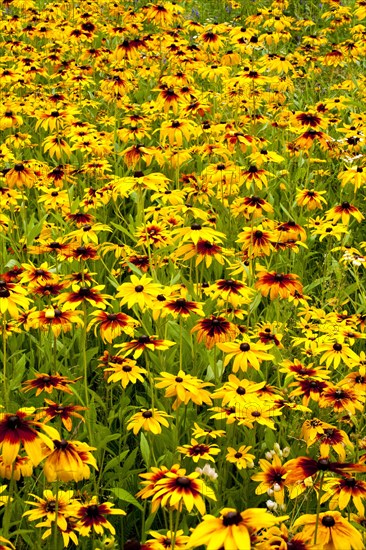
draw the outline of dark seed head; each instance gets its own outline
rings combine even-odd
[[[223,518],[223,523],[225,527],[233,525],[239,525],[242,520],[241,514],[238,512],[228,512]]]
[[[334,517],[330,515],[324,515],[322,519],[322,523],[324,526],[329,528],[334,526],[336,522],[335,521]]]

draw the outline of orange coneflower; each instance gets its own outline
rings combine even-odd
[[[10,188],[16,187],[21,188],[24,186],[28,187],[32,187],[36,179],[35,173],[28,167],[26,163],[19,162],[14,165],[14,167],[7,172],[5,177],[5,181],[6,185]]]
[[[90,451],[96,450],[96,447],[91,447],[85,443],[77,441],[66,441],[68,440],[58,438],[53,440],[53,445],[54,449],[48,451],[46,460],[44,464],[44,473],[48,482],[58,481],[62,481],[66,482],[73,481],[77,482],[90,477],[90,470],[89,465],[93,466],[97,471],[97,465],[95,459]]]
[[[210,349],[218,342],[225,342],[236,337],[238,331],[237,326],[223,318],[225,317],[210,315],[212,317],[203,319],[197,322],[197,324],[192,328],[191,333],[198,332],[197,337],[197,341],[199,342],[203,341],[208,349]]]
[[[322,203],[327,204],[327,202],[322,195],[326,193],[326,191],[317,191],[313,189],[297,189],[296,201],[299,206],[304,206],[309,210],[313,210],[318,208],[322,210],[323,206]]]
[[[186,474],[186,470],[176,465],[171,470],[166,472],[163,478],[157,480],[154,486],[152,502],[153,510],[159,505],[163,507],[168,506],[181,510],[183,503],[189,512],[193,511],[192,510],[195,506],[201,514],[205,514],[205,505],[203,496],[212,500],[216,501],[215,495],[212,489],[205,485],[203,481],[199,478],[200,473],[194,472],[190,474]]]
[[[196,547],[205,546],[208,548],[224,548],[228,550],[246,550],[253,547],[252,541],[256,532],[278,523],[285,518],[276,517],[268,513],[264,508],[249,508],[242,512],[232,508],[224,508],[220,510],[220,517],[218,518],[212,515],[205,515],[202,522],[193,531],[190,537],[188,547]]]
[[[126,515],[126,512],[120,509],[114,508],[114,504],[109,502],[99,503],[97,497],[93,496],[90,500],[80,504],[78,508],[74,509],[74,515],[78,520],[78,530],[82,536],[89,536],[92,531],[100,535],[104,534],[104,528],[108,529],[113,536],[115,533],[115,529],[111,523],[106,519],[110,515]]]
[[[84,418],[77,411],[87,410],[86,408],[78,405],[65,405],[54,402],[48,399],[45,399],[46,407],[43,407],[36,417],[38,419],[42,418],[44,423],[55,418],[60,418],[66,430],[70,432],[72,429],[72,421],[71,417],[79,418],[81,422],[85,422]]]
[[[273,244],[276,239],[274,232],[265,230],[261,225],[256,227],[250,227],[244,228],[242,232],[239,233],[237,242],[242,245],[242,249],[245,256],[249,258],[268,256],[275,250]]]
[[[272,346],[252,342],[247,336],[243,341],[238,341],[222,343],[217,343],[216,346],[227,354],[224,360],[224,367],[228,364],[232,358],[235,358],[233,364],[233,372],[235,373],[240,369],[245,372],[250,366],[258,370],[260,369],[260,363],[264,360],[270,360],[274,358],[272,355],[267,352]]]
[[[131,283],[124,283],[117,288],[116,298],[121,298],[120,305],[127,304],[127,308],[132,308],[136,303],[143,311],[147,307],[153,307],[154,298],[161,292],[161,285],[153,282],[153,280],[145,275],[139,278],[135,275],[131,275],[130,279]]]
[[[228,453],[227,451],[226,460],[229,462],[234,464],[239,470],[244,469],[253,465],[253,461],[256,456],[248,452],[253,447],[241,445],[237,451],[235,448],[229,447],[227,449]]]
[[[108,366],[104,370],[105,373],[110,374],[107,380],[108,383],[120,381],[122,387],[126,388],[129,383],[135,384],[138,380],[143,383],[144,379],[142,375],[147,373],[146,369],[137,366],[136,361],[133,360],[126,357],[118,356],[111,356],[106,363]],[[104,360],[103,356],[102,360]]]
[[[0,279],[0,312],[3,316],[8,310],[10,316],[14,319],[17,319],[19,316],[19,307],[24,309],[28,308],[29,304],[32,300],[26,296],[27,292],[26,289],[15,283],[6,282],[4,279]]]
[[[258,395],[258,390],[264,387],[266,381],[255,383],[245,379],[240,380],[235,374],[230,374],[227,382],[225,382],[222,388],[216,389],[212,396],[213,399],[222,399],[222,405],[223,407],[227,405],[230,407],[232,406],[243,407],[253,398],[255,399]]]
[[[109,305],[106,299],[110,296],[99,292],[104,289],[105,285],[98,285],[93,288],[84,286],[75,285],[73,292],[64,293],[60,297],[56,298],[59,304],[64,304],[72,310],[81,305],[89,303],[95,307],[102,309],[104,309]]]
[[[23,477],[31,477],[33,474],[33,463],[28,457],[24,457],[17,455],[13,463],[11,464],[6,464],[4,461],[2,456],[0,456],[0,478],[11,479],[18,481]],[[1,544],[0,549],[1,550]]]
[[[134,435],[136,436],[141,429],[152,432],[154,434],[160,434],[162,430],[161,425],[168,428],[169,424],[166,418],[171,416],[166,413],[166,412],[155,409],[142,409],[141,411],[133,415],[129,420],[127,426],[127,430],[133,430]]]
[[[114,339],[124,333],[130,336],[134,334],[134,328],[139,324],[136,320],[123,313],[107,313],[101,310],[98,310],[90,313],[94,318],[90,322],[87,328],[89,329],[94,326],[94,333],[97,334],[97,330],[99,330],[103,342],[112,343]]]
[[[34,497],[37,502],[29,501],[25,502],[35,507],[34,508],[23,513],[23,516],[28,516],[29,521],[36,521],[44,518],[50,522],[55,522],[59,528],[65,530],[67,527],[67,523],[66,518],[74,515],[75,511],[74,510],[76,501],[73,498],[73,490],[64,491],[60,490],[54,495],[51,490],[43,490],[43,498],[30,493],[30,496]]]
[[[66,393],[73,394],[68,384],[73,384],[77,381],[69,379],[65,376],[62,376],[58,374],[35,373],[36,378],[28,380],[23,383],[24,388],[23,391],[26,392],[36,389],[36,396],[40,395],[44,391],[49,394],[56,390],[62,391]]]
[[[356,414],[356,409],[362,411],[364,408],[364,399],[352,389],[345,387],[340,387],[336,385],[329,384],[328,386],[322,394],[319,400],[319,405],[322,409],[327,407],[332,408],[336,412],[348,412],[354,415]]]
[[[256,494],[262,494],[266,492],[271,488],[274,492],[274,497],[277,504],[284,505],[284,497],[285,493],[284,488],[286,485],[286,477],[288,472],[287,467],[287,463],[283,465],[279,456],[275,454],[272,459],[272,463],[264,459],[259,460],[259,465],[263,471],[251,476],[252,480],[261,482],[256,489]]]
[[[365,512],[365,507],[362,501],[366,498],[366,482],[355,479],[357,478],[347,476],[345,477],[327,480],[324,485],[324,494],[321,499],[321,503],[325,502],[330,499],[329,505],[331,510],[333,510],[338,507],[341,510],[347,507],[352,498],[352,500],[360,516],[363,516]]]
[[[364,218],[363,214],[361,213],[359,209],[351,204],[347,200],[338,205],[335,206],[326,212],[327,219],[332,221],[332,223],[337,223],[340,219],[342,222],[342,224],[346,225],[350,222],[350,217],[353,216],[360,224]]]
[[[36,409],[27,407],[26,409],[20,409],[15,413],[0,413],[0,448],[2,452],[2,460],[5,465],[12,465],[16,459],[21,445],[23,446],[28,457],[35,467],[44,459],[44,446],[51,448],[53,445],[50,437],[58,437],[58,433],[55,429],[45,425],[32,419],[32,415]],[[40,427],[45,433],[39,432]]]
[[[73,324],[80,327],[84,324],[80,316],[84,312],[77,310],[62,310],[56,307],[56,308],[51,307],[41,311],[34,311],[29,314],[28,318],[30,327],[35,328],[39,328],[42,330],[48,330],[50,326],[55,337],[58,337],[63,332],[68,332],[72,330]],[[42,286],[43,292],[38,291],[41,289],[33,289],[34,292],[44,295],[56,295],[60,292],[54,293],[49,285]]]
[[[157,389],[166,388],[165,397],[176,397],[176,400],[172,407],[175,411],[183,402],[186,406],[190,400],[199,405],[203,403],[211,405],[212,403],[209,392],[204,388],[207,386],[211,386],[212,384],[208,382],[204,382],[198,378],[185,373],[183,370],[179,370],[178,374],[176,375],[165,372],[160,372],[161,376],[156,378],[159,382],[155,385]]]
[[[312,540],[314,544],[318,543],[320,547],[330,550],[363,550],[364,545],[361,533],[354,528],[347,520],[343,518],[340,512],[328,511],[318,514],[306,514],[297,519],[293,525],[294,528],[304,525],[302,533],[309,541]]]
[[[298,457],[287,462],[288,473],[285,481],[290,485],[294,484],[308,477],[314,476],[319,472],[332,472],[341,475],[345,472],[347,473],[364,472],[366,471],[366,467],[364,464],[360,464],[337,462],[331,462],[328,458],[323,457],[318,460],[313,459],[309,457]]]
[[[299,279],[298,275],[290,273],[288,274],[278,273],[274,271],[267,272],[263,267],[258,268],[259,273],[257,282],[255,283],[255,287],[265,296],[269,296],[272,301],[279,296],[281,298],[287,298],[291,295],[293,295],[296,290],[301,293],[303,289],[301,284],[298,279]]]
[[[220,453],[220,448],[215,444],[208,445],[210,444],[199,443],[194,439],[192,437],[191,442],[192,443],[177,447],[177,451],[193,459],[194,462],[198,462],[200,459],[205,460],[209,460],[215,462],[213,455]]]
[[[134,351],[133,356],[136,359],[142,355],[143,351],[148,350],[154,351],[156,349],[161,350],[165,350],[172,346],[176,343],[168,340],[160,339],[155,336],[142,335],[137,338],[127,342],[120,344],[118,344],[114,347],[120,348],[126,356]]]

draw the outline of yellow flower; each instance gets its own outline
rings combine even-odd
[[[260,530],[274,525],[287,517],[275,517],[264,509],[258,508],[250,508],[242,512],[240,512],[232,508],[223,508],[220,512],[220,518],[210,515],[205,515],[202,522],[194,530],[190,537],[187,548],[191,548],[205,545],[208,550],[217,550],[220,548],[227,550],[252,550],[252,535]]]
[[[140,430],[143,429],[151,432],[155,435],[160,434],[162,431],[161,425],[162,426],[169,428],[169,424],[166,418],[171,416],[163,411],[159,411],[156,409],[141,409],[141,411],[133,415],[129,420],[127,426],[127,430],[133,430],[134,435],[137,435]]]

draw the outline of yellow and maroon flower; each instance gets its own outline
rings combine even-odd
[[[165,473],[163,477],[155,482],[153,498],[152,497],[153,512],[159,505],[163,507],[169,506],[182,511],[183,503],[190,513],[195,506],[201,514],[205,514],[205,505],[203,496],[212,500],[216,501],[215,493],[199,478],[200,473],[196,472],[187,475],[185,469],[173,466],[171,470]]]
[[[295,291],[302,293],[303,289],[298,276],[291,273],[288,274],[278,273],[274,271],[267,272],[264,268],[260,268],[257,281],[254,286],[265,296],[269,296],[272,301],[279,296],[281,298],[287,298],[291,295],[293,295]]]
[[[82,304],[86,304],[88,303],[96,307],[101,309],[105,309],[109,304],[106,299],[109,298],[109,295],[99,292],[104,289],[106,285],[98,285],[92,288],[92,287],[83,286],[75,285],[74,290],[71,292],[62,294],[61,296],[57,298],[58,305],[64,304],[73,310]]]
[[[158,338],[154,336],[142,335],[141,336],[128,342],[120,344],[116,344],[115,347],[120,348],[126,356],[133,352],[133,356],[136,360],[145,350],[155,351],[155,349],[161,350],[165,350],[174,345],[175,345],[175,342]]]
[[[327,511],[319,514],[306,514],[297,519],[293,525],[294,528],[304,525],[302,533],[308,540],[313,542],[313,545],[329,550],[363,550],[364,546],[361,533],[346,520],[342,517],[341,512]]]
[[[24,388],[23,391],[26,392],[36,389],[36,396],[40,395],[41,392],[44,391],[50,395],[54,389],[68,393],[73,394],[68,384],[74,384],[77,380],[72,380],[67,378],[66,376],[62,376],[57,373],[53,375],[45,373],[35,373],[36,378],[27,381],[23,383]]]
[[[114,339],[118,337],[122,334],[133,335],[134,329],[138,324],[136,320],[125,314],[120,312],[118,313],[107,313],[98,309],[90,314],[95,318],[87,325],[89,330],[94,324],[94,333],[97,334],[98,328],[103,342],[112,343]]]
[[[58,431],[31,418],[35,410],[32,406],[31,408],[20,409],[15,413],[0,413],[0,449],[2,452],[2,459],[5,466],[13,464],[17,457],[21,445],[34,466],[36,466],[44,459],[44,445],[52,450],[53,444],[50,438],[59,437]],[[46,433],[44,434],[39,430],[41,429]]]
[[[199,443],[194,439],[192,437],[191,442],[192,443],[177,447],[177,451],[184,454],[188,457],[192,458],[194,462],[198,462],[200,459],[209,460],[214,462],[215,460],[212,455],[216,455],[220,452],[220,448],[214,444],[211,445],[207,444]]]
[[[77,441],[69,441],[58,438],[53,440],[53,450],[48,450],[46,454],[47,456],[44,466],[44,472],[48,482],[58,481],[62,481],[66,482],[73,481],[77,482],[90,477],[90,469],[88,465],[92,466],[97,470],[97,465],[95,459],[90,451],[96,450],[96,447],[90,447],[85,443]]]
[[[56,307],[51,307],[44,310],[31,312],[28,317],[29,325],[33,328],[39,328],[43,330],[47,330],[51,327],[52,332],[56,338],[59,336],[61,332],[68,332],[72,330],[73,322],[77,326],[83,326],[83,320],[78,316],[84,313],[79,310],[62,310]]]
[[[274,497],[276,502],[282,506],[284,503],[284,488],[286,485],[286,477],[288,472],[287,468],[287,464],[283,464],[279,456],[275,454],[272,459],[272,463],[262,458],[259,462],[262,472],[255,474],[251,477],[252,480],[261,482],[256,489],[256,494],[262,494],[266,492],[271,488],[274,492]]]
[[[100,535],[104,534],[104,529],[108,529],[113,536],[115,533],[115,529],[107,518],[110,515],[126,515],[126,512],[120,509],[114,508],[114,504],[109,502],[99,503],[97,497],[93,496],[91,499],[84,503],[80,504],[78,508],[75,508],[74,515],[78,520],[78,530],[82,536],[89,536],[92,531]]]
[[[250,508],[242,512],[232,508],[225,508],[220,510],[220,517],[218,518],[212,515],[205,515],[202,522],[193,530],[188,543],[188,548],[204,546],[214,549],[223,548],[226,550],[248,550],[253,547],[252,542],[252,538],[256,532],[274,525],[287,517],[276,517],[261,508]]]
[[[218,342],[225,342],[234,338],[235,338],[238,332],[237,326],[223,318],[225,317],[211,315],[211,317],[203,319],[197,322],[197,324],[192,328],[191,333],[198,332],[197,337],[197,341],[199,342],[203,341],[208,349],[210,349]]]
[[[86,408],[78,405],[65,405],[59,404],[48,399],[44,400],[48,407],[43,407],[39,413],[37,413],[36,418],[39,419],[44,419],[43,422],[45,423],[55,418],[60,418],[66,430],[70,432],[72,428],[72,421],[71,416],[79,419],[83,422],[85,422],[84,418],[77,411],[87,410]]]

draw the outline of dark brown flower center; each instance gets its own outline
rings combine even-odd
[[[322,519],[322,523],[324,526],[329,528],[334,526],[336,522],[335,521],[334,517],[330,515],[324,515]]]
[[[50,501],[46,503],[45,510],[46,512],[50,512],[51,513],[55,512],[56,508],[56,501]]]
[[[144,411],[142,414],[143,417],[147,419],[147,418],[151,418],[153,415],[151,411]]]
[[[56,449],[60,450],[64,450],[68,447],[69,443],[64,439],[60,440],[62,441],[56,440],[54,440],[54,444],[56,448]]]
[[[239,525],[242,520],[241,514],[239,512],[235,511],[236,512],[228,512],[223,518],[223,525],[226,527],[233,525]]]
[[[12,415],[8,417],[6,424],[7,424],[7,428],[11,430],[15,430],[19,428],[20,427],[22,422],[18,415]]]
[[[191,485],[191,481],[188,477],[184,476],[181,476],[176,479],[176,484],[180,487],[188,487]]]
[[[240,351],[245,352],[249,351],[250,349],[250,345],[247,343],[242,343],[240,346]]]
[[[330,461],[326,458],[325,458],[318,460],[318,466],[320,470],[324,471],[328,470],[330,465]]]
[[[137,285],[135,288],[135,292],[139,293],[143,291],[144,289],[143,285]]]
[[[334,343],[336,344],[333,344],[333,349],[336,351],[341,351],[342,349],[342,345],[338,343]]]
[[[246,394],[246,392],[245,388],[242,387],[238,387],[236,391],[237,394],[242,395]]]
[[[86,515],[89,517],[94,518],[98,517],[99,513],[99,509],[98,505],[93,504],[88,506],[86,511]]]

